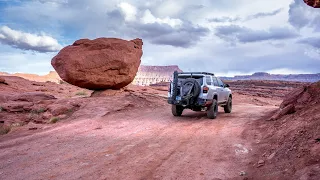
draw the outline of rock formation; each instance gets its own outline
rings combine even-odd
[[[119,89],[131,83],[136,75],[141,62],[141,58],[143,53],[142,48],[143,43],[141,39],[135,39],[130,41],[114,38],[99,38],[94,40],[82,39],[75,42],[71,45],[64,48],[53,58],[51,63],[61,78],[65,81],[76,86],[93,90],[106,89]]]
[[[5,79],[0,77],[0,83],[5,84],[6,84]]]
[[[268,120],[276,120],[286,115],[291,114],[292,114],[298,111],[302,111],[311,108],[309,107],[315,108],[313,107],[319,106],[320,102],[320,95],[319,97],[320,91],[320,81],[307,86],[301,87],[300,87],[288,94],[287,95],[283,101],[280,106],[280,108],[277,113],[276,113]]]
[[[169,82],[171,79],[172,81],[173,72],[175,71],[182,72],[182,70],[180,70],[178,66],[175,65],[171,66],[145,66],[141,65],[138,70],[138,72],[132,84],[137,85],[146,85],[155,84],[161,82]]]
[[[304,0],[305,3],[310,6],[316,8],[320,8],[320,0]]]

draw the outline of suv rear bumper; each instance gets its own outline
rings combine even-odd
[[[195,102],[194,106],[199,106],[206,107],[211,105],[212,104],[212,100],[210,100],[198,98],[196,104]],[[174,100],[170,97],[169,99],[168,97],[168,102],[169,104],[178,105],[184,105],[183,101],[181,100]]]

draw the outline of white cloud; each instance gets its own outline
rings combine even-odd
[[[318,48],[316,48],[310,47],[305,50],[305,55],[309,56],[311,58],[318,60],[320,60],[320,49]]]
[[[287,68],[282,68],[278,69],[275,69],[267,71],[268,73],[273,74],[309,74],[310,72],[295,70],[294,70]]]
[[[41,52],[52,52],[59,51],[62,47],[58,42],[57,40],[49,36],[42,34],[44,35],[37,35],[20,31],[14,30],[6,26],[2,26],[0,29],[0,42],[4,44],[6,44],[19,49],[27,50],[31,50]]]
[[[169,17],[161,18],[157,18],[153,15],[149,9],[147,9],[146,11],[145,9],[144,15],[141,19],[141,21],[145,24],[153,23],[166,24],[170,25],[172,27],[176,27],[182,25],[182,21],[179,19],[174,19]]]
[[[48,73],[49,71],[53,70],[53,68],[50,63],[51,62],[51,58],[56,54],[54,53],[47,53],[29,52],[19,53],[19,51],[12,48],[6,48],[7,51],[12,51],[10,52],[1,52],[0,55],[0,72],[17,73],[15,72],[26,73],[31,73],[35,74],[44,75]],[[0,48],[3,49],[3,45],[0,45]]]
[[[123,12],[125,16],[125,20],[128,21],[135,21],[136,19],[137,12],[137,8],[134,6],[128,3],[124,2],[121,3],[117,6],[120,7],[121,11]]]
[[[183,9],[183,6],[184,8],[186,2],[181,2],[174,0],[175,1],[169,0],[163,0],[165,1],[161,1],[161,3],[158,3],[158,5],[156,9],[154,10],[161,16],[175,16],[179,14]]]

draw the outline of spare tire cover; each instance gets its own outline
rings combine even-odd
[[[193,97],[198,97],[200,93],[201,87],[199,83],[193,78],[189,78],[185,79],[182,83],[181,92],[182,90],[182,96],[187,96],[190,91],[190,95],[191,93]]]

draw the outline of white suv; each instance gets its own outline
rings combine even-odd
[[[175,70],[174,75],[173,82],[171,82],[168,92],[168,103],[172,105],[172,114],[175,116],[181,116],[184,109],[190,109],[194,111],[207,111],[207,117],[211,119],[216,119],[218,112],[218,105],[224,108],[225,113],[231,113],[232,107],[232,93],[230,89],[228,84],[225,84],[217,77],[214,74],[205,72],[187,72],[179,73]]]

